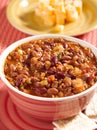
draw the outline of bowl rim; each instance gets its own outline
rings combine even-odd
[[[96,89],[97,85],[97,82],[92,86],[86,90],[80,93],[70,96],[65,97],[53,98],[43,97],[31,95],[23,92],[19,90],[12,86],[9,82],[5,77],[4,72],[3,74],[3,69],[6,57],[7,57],[7,55],[17,47],[22,44],[30,41],[31,40],[43,39],[48,38],[64,38],[64,39],[72,41],[77,42],[83,46],[85,46],[91,48],[94,54],[97,56],[97,48],[91,44],[83,40],[80,40],[80,39],[69,36],[62,35],[58,34],[42,34],[40,35],[30,36],[22,39],[15,42],[14,42],[5,49],[2,53],[0,57],[0,74],[1,80],[5,83],[7,87],[16,93],[22,96],[27,98],[36,100],[41,101],[51,101],[49,102],[55,101],[53,102],[58,101],[69,100],[77,98],[84,96],[95,89]]]

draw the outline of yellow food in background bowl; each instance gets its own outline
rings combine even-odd
[[[72,22],[77,20],[81,12],[82,8],[82,0],[75,0],[77,1],[73,0],[44,0],[46,1],[42,0],[39,0],[38,6],[36,7],[34,11],[35,11],[35,15],[39,17],[41,19],[42,19],[44,25],[47,26],[51,27],[57,25],[61,25],[59,26],[57,26],[61,29],[63,28],[64,30],[64,25],[62,28],[62,24],[63,25],[67,23]]]

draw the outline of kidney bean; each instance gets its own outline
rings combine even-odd
[[[90,76],[90,74],[88,73],[86,73],[82,76],[83,80],[88,81]]]
[[[65,40],[63,43],[62,41],[62,44],[65,49],[68,48],[68,45]]]
[[[46,45],[48,46],[42,46],[42,49],[45,50],[47,51],[45,52],[50,52],[51,48],[50,45]]]
[[[51,64],[52,66],[56,65],[56,64],[58,61],[58,57],[57,56],[53,56],[51,60]]]
[[[65,57],[64,55],[62,59],[69,60],[73,59],[72,58],[71,56],[65,55]]]
[[[68,77],[70,77],[71,79],[75,79],[76,77],[76,76],[72,70],[68,70],[68,75],[67,73]]]
[[[36,86],[35,91],[41,94],[48,92],[46,91],[48,90],[44,87],[37,87]]]
[[[47,91],[48,94],[53,95],[54,95],[58,93],[58,89],[54,88],[49,88]]]
[[[25,60],[22,64],[28,67],[30,67],[30,58],[29,58]]]
[[[33,48],[33,44],[31,43],[28,44],[20,46],[23,47],[21,48],[25,50],[29,48]]]
[[[88,58],[93,58],[94,56],[95,55],[91,52],[91,54],[90,52],[88,56],[90,57]]]
[[[87,54],[89,58],[93,58],[94,56],[94,55],[91,50],[92,49],[87,48],[86,51],[87,49],[86,54]]]
[[[53,46],[51,47],[55,46],[55,44],[52,40],[52,42],[48,41],[46,41],[43,43],[49,46]]]
[[[65,76],[65,74],[61,72],[55,72],[55,77],[58,79],[63,79]]]
[[[34,50],[31,52],[31,55],[34,57],[41,57],[42,55],[42,53],[40,52],[38,52]]]
[[[24,74],[29,76],[29,74],[28,70],[21,70],[17,71],[21,74]]]
[[[81,63],[80,65],[76,59],[76,61],[72,60],[71,63],[72,65],[77,67],[81,65]]]
[[[91,84],[93,82],[94,78],[94,74],[87,73],[83,75],[82,79],[88,83],[89,84],[90,83]]]
[[[20,86],[22,82],[23,78],[21,75],[18,75],[16,78],[16,86]]]
[[[38,52],[42,52],[43,51],[41,47],[39,45],[35,44],[34,46],[34,50]]]
[[[96,72],[95,70],[94,75],[97,76],[97,71]]]
[[[68,60],[62,59],[61,62],[64,63],[68,63]]]
[[[33,77],[32,80],[34,88],[38,88],[42,86],[40,85],[38,80]]]
[[[68,51],[68,53],[76,54],[72,48],[71,47]]]
[[[72,57],[67,55],[66,57],[66,55],[64,56],[63,57],[61,60],[62,63],[66,63],[72,59]]]
[[[50,75],[51,75],[55,74],[55,71],[51,70],[47,70],[47,74]]]
[[[29,87],[29,84],[31,84],[31,78],[27,76],[29,75],[24,74],[19,74],[16,78],[16,86],[24,86],[24,88],[27,83]]]

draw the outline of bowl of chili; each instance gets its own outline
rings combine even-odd
[[[91,44],[79,39],[67,36],[62,35],[48,34],[43,35],[31,36],[18,41],[14,43],[7,47],[1,55],[0,60],[0,76],[3,82],[5,83],[11,98],[14,104],[19,108],[29,114],[33,117],[40,119],[49,121],[69,118],[69,117],[77,115],[81,111],[85,109],[93,95],[97,86],[97,48],[92,45]]]

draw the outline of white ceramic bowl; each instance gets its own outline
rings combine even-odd
[[[5,49],[5,50],[2,54],[0,60],[0,76],[4,83],[5,83],[11,98],[14,104],[19,108],[24,111],[28,113],[33,117],[35,117],[39,119],[46,120],[54,120],[63,119],[76,115],[86,107],[92,97],[97,86],[97,83],[96,83],[91,87],[83,92],[80,93],[75,95],[61,98],[47,98],[30,95],[20,91],[13,87],[8,81],[5,77],[4,72],[4,65],[7,55],[13,50],[20,45],[26,42],[37,39],[51,38],[55,38],[60,37],[65,39],[68,40],[77,42],[83,46],[85,46],[91,48],[94,54],[97,56],[97,48],[96,48],[92,45],[86,42],[75,38],[62,35],[44,34],[46,35],[41,35],[33,36],[26,38],[25,38],[14,43]]]

